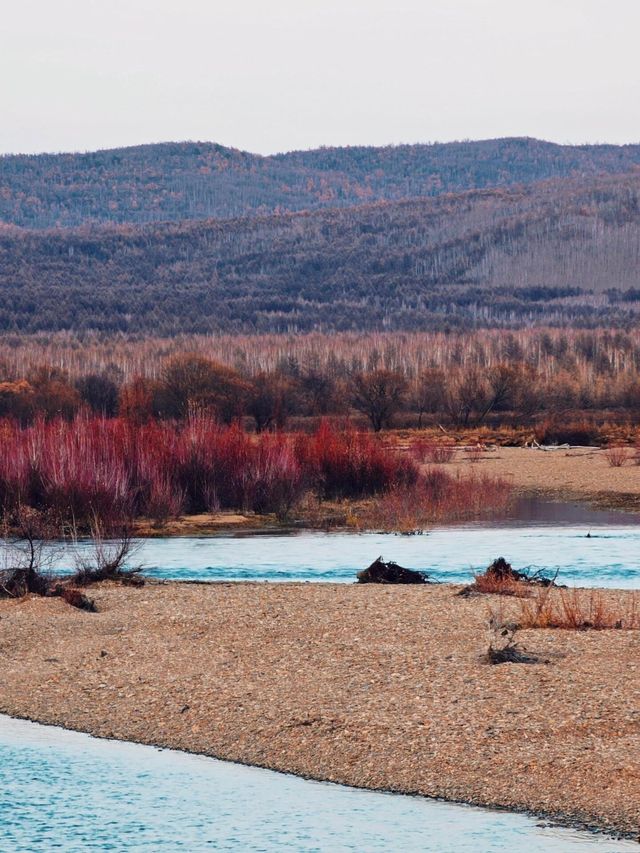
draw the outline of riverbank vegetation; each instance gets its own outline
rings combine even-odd
[[[338,430],[325,423],[312,433],[249,435],[237,424],[226,426],[202,413],[180,422],[149,421],[143,424],[131,419],[79,416],[70,421],[60,418],[24,426],[8,419],[0,423],[3,453],[0,459],[0,505],[9,526],[24,506],[47,515],[54,527],[86,530],[96,518],[104,529],[117,529],[128,519],[151,518],[158,524],[180,515],[232,510],[263,515],[272,514],[280,521],[289,520],[304,501],[312,503],[312,516],[322,517],[317,508],[325,501],[346,502],[345,522],[358,526],[374,524],[385,528],[399,523],[394,502],[407,500],[418,517],[435,519],[455,510],[456,515],[490,511],[510,494],[508,486],[495,478],[454,477],[442,471],[421,470],[410,455],[386,446],[375,436],[352,429],[347,422]],[[491,488],[501,500],[492,500]]]
[[[78,551],[75,541],[64,541],[50,513],[39,512],[31,507],[21,506],[15,509],[11,531],[5,530],[5,537],[0,547],[0,598],[22,598],[28,595],[60,598],[72,606],[90,612],[96,612],[95,602],[83,592],[83,588],[105,581],[141,586],[145,583],[140,574],[142,567],[130,564],[138,547],[126,526],[117,532],[109,530],[110,540],[106,540],[100,522],[96,516],[91,527],[88,547]],[[57,557],[64,552],[74,561],[75,571],[62,573],[53,569]]]

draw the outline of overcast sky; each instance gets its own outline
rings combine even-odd
[[[84,150],[167,140],[209,140],[260,153],[328,145],[377,144],[528,135],[560,142],[640,142],[640,0],[243,0],[19,0],[4,3],[0,23],[0,152]]]

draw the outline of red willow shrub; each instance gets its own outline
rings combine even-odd
[[[308,479],[290,441],[283,436],[264,436],[257,446],[247,485],[249,489],[247,497],[249,498],[254,510],[258,512],[273,512],[280,518],[285,518],[307,489]]]
[[[144,516],[160,520],[181,514],[226,509],[272,512],[283,518],[307,490],[312,490],[322,498],[363,497],[416,483],[417,469],[412,460],[385,449],[377,439],[346,428],[338,433],[324,423],[313,436],[247,435],[239,426],[223,427],[207,416],[198,415],[181,424],[151,421],[147,423],[83,416],[71,421],[38,421],[25,429],[9,421],[0,422],[0,503],[6,517],[22,505],[53,512],[60,521],[86,526],[96,517],[105,528],[116,527],[125,518]]]
[[[291,440],[281,435],[264,435],[254,439],[249,436],[238,426],[224,427],[204,415],[191,418],[183,430],[174,430],[174,454],[172,460],[175,470],[175,479],[183,496],[187,512],[198,512],[222,509],[242,509],[263,513],[274,512],[283,518],[302,495],[305,488],[305,477]]]
[[[295,443],[296,455],[306,473],[312,490],[324,499],[359,498],[386,492],[394,486],[402,487],[416,484],[418,477],[418,470],[412,459],[387,450],[377,438],[366,433],[358,433],[347,425],[340,431],[334,430],[324,421],[312,436],[297,435]]]
[[[176,478],[185,496],[187,512],[213,511],[219,509],[252,509],[247,487],[254,460],[255,449],[250,437],[237,426],[223,427],[207,416],[197,416],[190,419],[182,430],[173,429],[175,445],[173,461],[176,468]]]
[[[130,513],[132,493],[121,437],[118,433],[119,423],[100,419],[79,419],[70,423],[62,420],[46,423],[40,420],[25,430],[4,421],[0,433],[1,450],[0,459],[0,499],[5,513],[14,511],[22,504],[38,509],[55,511],[66,521],[83,520],[91,514],[99,517],[107,523]]]

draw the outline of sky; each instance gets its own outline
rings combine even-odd
[[[640,66],[637,42],[640,29],[640,0],[281,0],[6,0],[0,19],[0,153],[89,150],[169,140],[208,140],[262,154],[327,145],[375,145],[530,135],[563,143],[640,142]]]

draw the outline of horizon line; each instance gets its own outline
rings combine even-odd
[[[358,143],[338,145],[323,144],[306,148],[296,148],[272,152],[265,154],[206,139],[170,139],[94,148],[27,151],[12,151],[0,152],[0,159],[32,157],[85,156],[96,154],[165,146],[203,145],[216,147],[241,154],[267,159],[296,154],[311,153],[326,150],[346,151],[354,149],[363,149],[382,150],[392,148],[407,148],[478,144],[503,141],[518,142],[533,142],[561,148],[626,148],[640,146],[640,141],[618,143],[602,141],[588,142],[560,142],[540,137],[525,135],[504,136],[421,141],[415,142],[391,142],[384,144],[374,144]]]

